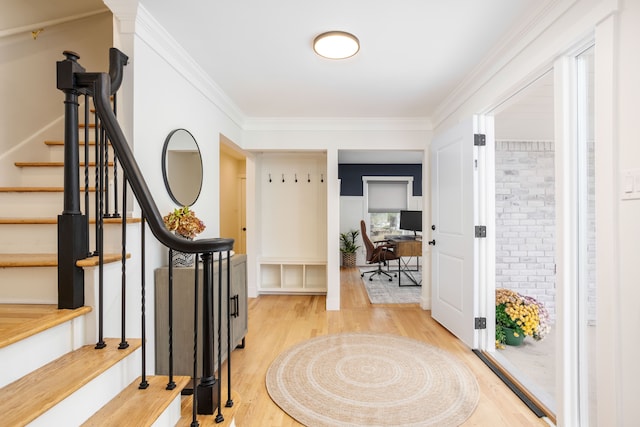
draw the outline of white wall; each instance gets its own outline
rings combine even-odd
[[[640,365],[637,361],[637,356],[640,352],[640,345],[637,340],[631,340],[627,338],[635,333],[640,322],[640,312],[636,303],[640,300],[640,271],[638,267],[640,256],[640,200],[620,201],[620,187],[610,188],[620,211],[614,220],[617,225],[618,248],[603,248],[603,251],[616,250],[620,258],[615,260],[618,270],[619,283],[607,283],[604,288],[619,295],[619,306],[607,307],[608,312],[603,314],[618,317],[619,335],[616,334],[617,328],[603,332],[607,334],[614,334],[619,343],[619,347],[614,349],[616,360],[619,356],[619,370],[621,381],[620,395],[621,425],[628,426],[635,425],[640,417],[640,406],[633,396],[637,391],[637,385],[640,381]],[[618,113],[613,132],[617,139],[612,141],[615,147],[617,141],[618,154],[613,160],[618,164],[613,177],[614,184],[624,170],[640,168],[640,158],[638,102],[640,98],[640,59],[638,55],[638,41],[640,37],[640,2],[633,0],[621,1],[621,9],[614,35],[617,39],[617,57],[614,63],[615,75],[614,110]],[[596,145],[596,158],[599,150]],[[600,245],[597,250],[600,255]],[[598,53],[596,49],[596,62]]]
[[[29,31],[0,38],[0,153],[0,185],[11,186],[20,184],[20,171],[12,164],[16,161],[47,161],[48,152],[44,144],[45,140],[64,140],[64,94],[56,88],[56,62],[66,59],[61,53],[67,49],[80,55],[80,63],[89,71],[108,71],[108,50],[111,45],[112,34],[111,14],[106,12],[83,19],[46,27],[35,41]]]

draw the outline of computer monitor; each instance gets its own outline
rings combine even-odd
[[[413,231],[415,236],[417,231],[422,231],[422,211],[412,210],[400,210],[400,220],[399,229],[404,230]]]

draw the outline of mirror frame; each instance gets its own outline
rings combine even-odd
[[[192,206],[199,198],[202,188],[204,167],[203,169],[202,154],[195,138],[188,130],[182,128],[178,128],[171,131],[167,136],[164,143],[162,153],[162,173],[165,186],[170,197],[174,202],[180,206]],[[167,156],[169,149],[169,144],[176,133],[181,131],[186,132],[193,142],[199,156],[201,173],[198,191],[193,200],[191,201],[179,201],[171,187],[168,174],[167,165],[168,160]]]

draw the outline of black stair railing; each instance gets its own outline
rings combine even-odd
[[[64,209],[58,220],[59,286],[59,308],[77,308],[84,304],[84,271],[76,265],[77,261],[95,254],[98,258],[98,335],[97,350],[106,346],[103,335],[104,327],[103,291],[104,287],[104,218],[122,218],[121,285],[121,349],[128,347],[125,330],[127,306],[126,260],[127,191],[129,187],[141,209],[141,287],[142,369],[140,389],[148,388],[146,377],[146,336],[145,229],[148,228],[159,242],[169,248],[169,254],[175,250],[196,255],[202,259],[203,279],[201,290],[198,281],[198,262],[195,269],[194,319],[198,319],[198,298],[202,298],[202,370],[200,382],[196,387],[199,323],[194,321],[193,426],[199,425],[195,414],[213,414],[217,408],[216,422],[222,422],[224,418],[221,412],[221,383],[214,373],[221,375],[221,337],[224,332],[229,338],[230,318],[230,301],[226,301],[227,313],[226,323],[222,318],[223,251],[228,259],[234,243],[233,239],[217,238],[189,240],[178,237],[167,229],[115,115],[115,93],[122,82],[123,68],[129,58],[114,47],[110,51],[110,73],[88,73],[78,62],[79,56],[72,52],[64,52],[66,59],[57,63],[57,86],[65,95]],[[95,107],[94,123],[95,129],[95,212],[95,250],[89,251],[89,184],[90,180],[89,161],[89,131],[88,104],[92,101]],[[81,94],[85,96],[84,208],[82,213],[79,180],[79,148],[78,98]],[[214,284],[213,263],[218,253],[219,274],[218,282]],[[169,357],[173,361],[172,324],[168,335]],[[175,388],[171,362],[167,389]],[[173,311],[172,292],[169,292],[169,319],[172,323]],[[230,374],[228,377],[228,398],[226,406],[232,406]],[[110,176],[109,146],[113,151],[113,169]],[[227,287],[229,286],[231,263],[226,262]],[[118,211],[118,195],[122,196],[122,216]],[[231,355],[231,342],[227,338],[227,356]],[[217,367],[213,357],[216,345],[218,350]],[[117,164],[121,164],[120,173],[122,177],[119,186]],[[218,290],[218,305],[214,306],[214,293]],[[169,290],[173,287],[170,271]],[[113,185],[112,197],[109,189]],[[110,199],[114,207],[110,209]]]

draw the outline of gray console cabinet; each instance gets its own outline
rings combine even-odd
[[[193,375],[194,290],[194,267],[190,268],[173,268],[173,354],[175,375]],[[247,288],[246,255],[238,254],[231,256],[231,285],[230,306],[232,315],[230,319],[232,350],[238,346],[243,346],[248,327],[247,307]],[[155,270],[155,323],[156,375],[169,375],[169,344],[168,267],[162,267]],[[218,285],[219,266],[218,261],[214,262],[213,270],[214,278],[214,356],[213,367],[217,369],[218,348],[222,348],[222,362],[227,359],[227,334],[226,330],[227,314],[227,291],[226,268],[227,260],[222,260],[222,281],[223,300],[222,310],[222,332],[219,347],[218,334]],[[199,281],[198,362],[198,377],[202,373],[202,283],[203,271],[201,263],[199,269]]]

